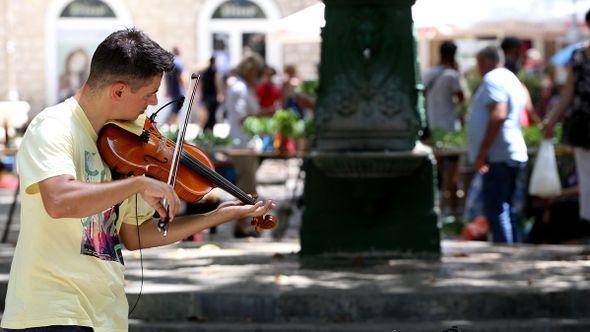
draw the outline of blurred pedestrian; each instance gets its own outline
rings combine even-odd
[[[538,75],[542,75],[546,64],[540,51],[534,48],[530,48],[525,52],[524,69],[527,73]]]
[[[256,94],[261,108],[267,110],[274,111],[281,107],[281,89],[275,85],[272,78],[276,75],[276,71],[271,67],[267,65],[264,69],[261,81],[256,87]]]
[[[504,53],[505,60],[504,61],[504,67],[512,72],[517,76],[522,66],[523,60],[523,43],[519,38],[515,37],[507,37],[502,40],[501,44],[501,48]]]
[[[59,79],[59,102],[63,101],[74,95],[83,84],[88,77],[90,66],[90,57],[83,48],[77,48],[69,53],[65,60],[63,72]]]
[[[297,113],[301,117],[303,117],[303,110],[300,106],[297,101],[297,90],[302,83],[302,81],[297,74],[297,70],[295,65],[286,65],[284,68],[284,77],[282,85],[281,90],[283,105],[284,109],[290,109]]]
[[[425,85],[426,106],[429,130],[441,129],[447,132],[454,132],[460,130],[462,120],[458,113],[458,107],[465,99],[460,80],[460,75],[455,57],[457,49],[456,43],[450,41],[446,41],[441,44],[439,51],[440,57],[440,64],[427,71],[424,75],[423,81]],[[459,156],[449,156],[438,159],[438,171],[442,178],[442,196],[444,200],[442,205],[444,209],[443,214],[451,214],[455,213],[458,205],[458,198],[456,194],[459,177]]]
[[[243,129],[243,122],[249,116],[261,116],[265,115],[265,111],[261,110],[254,92],[257,81],[261,74],[264,67],[263,59],[258,54],[251,54],[243,59],[234,70],[235,76],[229,80],[229,85],[225,95],[225,106],[227,113],[227,118],[230,125],[230,136],[234,141],[234,147],[244,149],[248,148],[248,143],[249,139]],[[235,169],[237,177],[237,185],[246,192],[253,195],[256,194],[256,173],[258,166],[258,159],[254,154],[233,157],[231,161]],[[258,236],[250,224],[250,220],[246,218],[238,220],[234,227],[234,237]]]
[[[425,87],[427,115],[428,115],[428,124],[431,129],[438,128],[449,132],[458,131],[461,127],[461,123],[460,118],[457,112],[457,106],[464,101],[464,95],[460,80],[460,75],[455,57],[457,49],[456,43],[450,41],[446,41],[441,44],[439,51],[440,57],[440,64],[425,72],[423,79]]]
[[[563,82],[557,81],[555,73],[555,69],[552,67],[545,67],[541,74],[542,78],[540,83],[539,98],[538,102],[536,106],[536,112],[542,120],[546,116],[551,109],[555,106],[555,102],[559,99],[560,90],[561,90],[563,86]]]
[[[212,130],[216,122],[216,112],[219,106],[223,101],[223,82],[222,74],[217,71],[216,64],[216,57],[211,57],[209,61],[209,66],[203,71],[201,79],[201,96],[203,104],[207,112],[207,118],[203,130]]]
[[[523,43],[518,37],[505,37],[501,43],[501,47],[504,54],[505,60],[504,66],[518,77],[520,71],[523,65]],[[522,127],[529,127],[534,121],[539,121],[539,117],[535,113],[534,106],[528,88],[525,83],[521,81],[522,86],[525,91],[526,103],[522,110],[520,117],[520,122]]]
[[[185,95],[184,64],[180,55],[180,49],[177,47],[173,47],[174,63],[174,67],[172,71],[166,73],[165,77],[166,81],[166,93],[167,97],[173,100],[177,99]],[[173,103],[171,106],[171,115],[168,119],[168,123],[172,124],[176,124],[178,119],[178,114],[181,108],[179,107],[178,103]]]
[[[525,174],[526,163],[528,159],[527,150],[521,130],[519,119],[520,113],[526,102],[526,97],[519,80],[512,72],[502,67],[501,54],[497,47],[489,46],[478,52],[477,57],[478,72],[483,76],[483,81],[472,98],[471,113],[468,128],[468,138],[469,158],[475,169],[483,175],[483,186],[484,211],[492,232],[493,241],[499,243],[512,243],[521,241],[514,199],[517,191],[524,189],[517,184]]]
[[[573,52],[567,67],[567,77],[566,82],[562,90],[560,99],[555,107],[544,121],[544,133],[547,138],[552,138],[555,124],[560,121],[566,110],[571,106],[571,113],[568,119],[568,131],[563,133],[565,142],[573,146],[579,186],[580,216],[586,223],[590,223],[590,43],[585,43]],[[590,24],[590,11],[588,11],[585,18],[587,24]]]

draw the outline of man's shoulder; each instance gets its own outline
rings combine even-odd
[[[572,52],[572,54],[583,56],[586,51],[590,45],[590,42],[585,42],[580,44],[577,47],[576,46]]]
[[[442,67],[440,66],[435,66],[425,70],[424,74],[424,78],[428,78],[441,73]]]
[[[459,76],[459,72],[455,69],[451,68],[445,68],[442,74],[443,76],[451,78],[456,78]]]
[[[517,76],[509,70],[502,67],[494,69],[486,74],[483,78],[483,83],[497,85],[499,84],[502,85],[506,84],[508,82],[520,82]]]
[[[68,105],[67,101],[62,102],[62,103],[45,108],[33,118],[26,131],[40,131],[44,133],[51,133],[55,134],[64,132],[60,128],[66,127],[71,121],[73,113],[72,105]]]
[[[71,98],[69,98],[55,105],[47,107],[41,111],[38,115],[44,118],[52,118],[67,119],[72,117],[74,111],[78,106],[76,102]]]
[[[234,93],[246,92],[248,89],[248,87],[245,82],[241,79],[235,79],[229,87],[229,92],[236,92]]]
[[[438,81],[445,81],[458,80],[459,76],[458,71],[452,68],[438,66],[430,69],[425,72],[423,80],[427,83],[436,79]]]
[[[588,44],[584,43],[573,50],[571,55],[570,64],[577,65],[584,64],[582,63],[588,62],[587,58],[585,54]]]

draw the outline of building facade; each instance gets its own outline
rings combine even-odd
[[[262,55],[268,63],[280,71],[285,64],[298,64],[303,78],[315,78],[315,67],[319,59],[319,45],[307,44],[285,45],[269,37],[272,29],[272,22],[318,2],[318,0],[101,0],[0,0],[0,100],[18,99],[30,102],[32,114],[67,97],[81,85],[88,75],[89,62],[96,45],[110,33],[124,27],[136,27],[144,31],[166,49],[179,48],[188,70],[195,71],[205,67],[210,57],[215,54],[220,71],[227,71],[238,63],[246,52],[256,52]]]

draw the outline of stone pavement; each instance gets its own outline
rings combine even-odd
[[[305,267],[296,254],[299,248],[296,239],[277,242],[266,239],[235,240],[212,237],[203,242],[190,242],[142,251],[144,282],[140,301],[132,315],[131,331],[441,331],[455,324],[468,331],[590,331],[590,290],[587,276],[590,271],[590,252],[582,246],[492,246],[487,243],[443,241],[444,256],[439,260],[391,260],[375,265],[368,265],[358,258],[338,267]],[[130,306],[134,303],[141,284],[141,267],[138,252],[125,251],[127,284]],[[4,293],[12,251],[12,245],[1,245],[0,250],[0,293]]]
[[[281,194],[280,206],[287,206],[291,218],[282,241],[273,240],[267,231],[262,238],[232,239],[231,224],[221,225],[214,235],[204,231],[199,241],[180,243],[164,247],[124,253],[129,303],[133,306],[141,287],[142,293],[138,304],[131,316],[130,331],[442,331],[456,325],[467,331],[590,331],[590,248],[586,246],[496,246],[480,242],[442,241],[443,256],[438,260],[402,259],[375,260],[368,257],[348,257],[322,264],[300,259],[297,233],[299,209],[293,204],[292,189],[284,184],[294,179],[276,179],[271,182],[268,176],[260,192],[272,198]],[[13,249],[13,244],[0,244],[0,296],[4,296]],[[11,200],[10,192],[0,192],[0,220],[4,220]],[[14,242],[18,233],[17,222],[8,239]],[[280,174],[279,169],[269,173]]]
[[[590,271],[590,250],[581,246],[492,246],[486,243],[443,241],[443,259],[433,261],[404,259],[387,261],[374,265],[367,264],[360,258],[352,258],[347,265],[327,267],[306,267],[296,254],[299,248],[296,239],[277,243],[263,239],[234,241],[209,239],[206,243],[184,243],[162,249],[152,249],[143,251],[144,271],[143,295],[133,317],[137,319],[132,325],[139,331],[153,324],[164,330],[235,331],[244,330],[287,331],[390,331],[394,329],[412,331],[441,331],[453,324],[469,327],[468,331],[523,331],[548,327],[547,331],[590,331],[590,300],[590,283],[587,276]],[[137,252],[127,254],[128,293],[132,304],[139,289],[141,272]]]

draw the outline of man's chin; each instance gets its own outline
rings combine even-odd
[[[132,117],[134,116],[124,117],[120,117],[114,120],[119,121],[134,121],[138,119],[139,117],[139,115],[135,115],[137,116]]]

